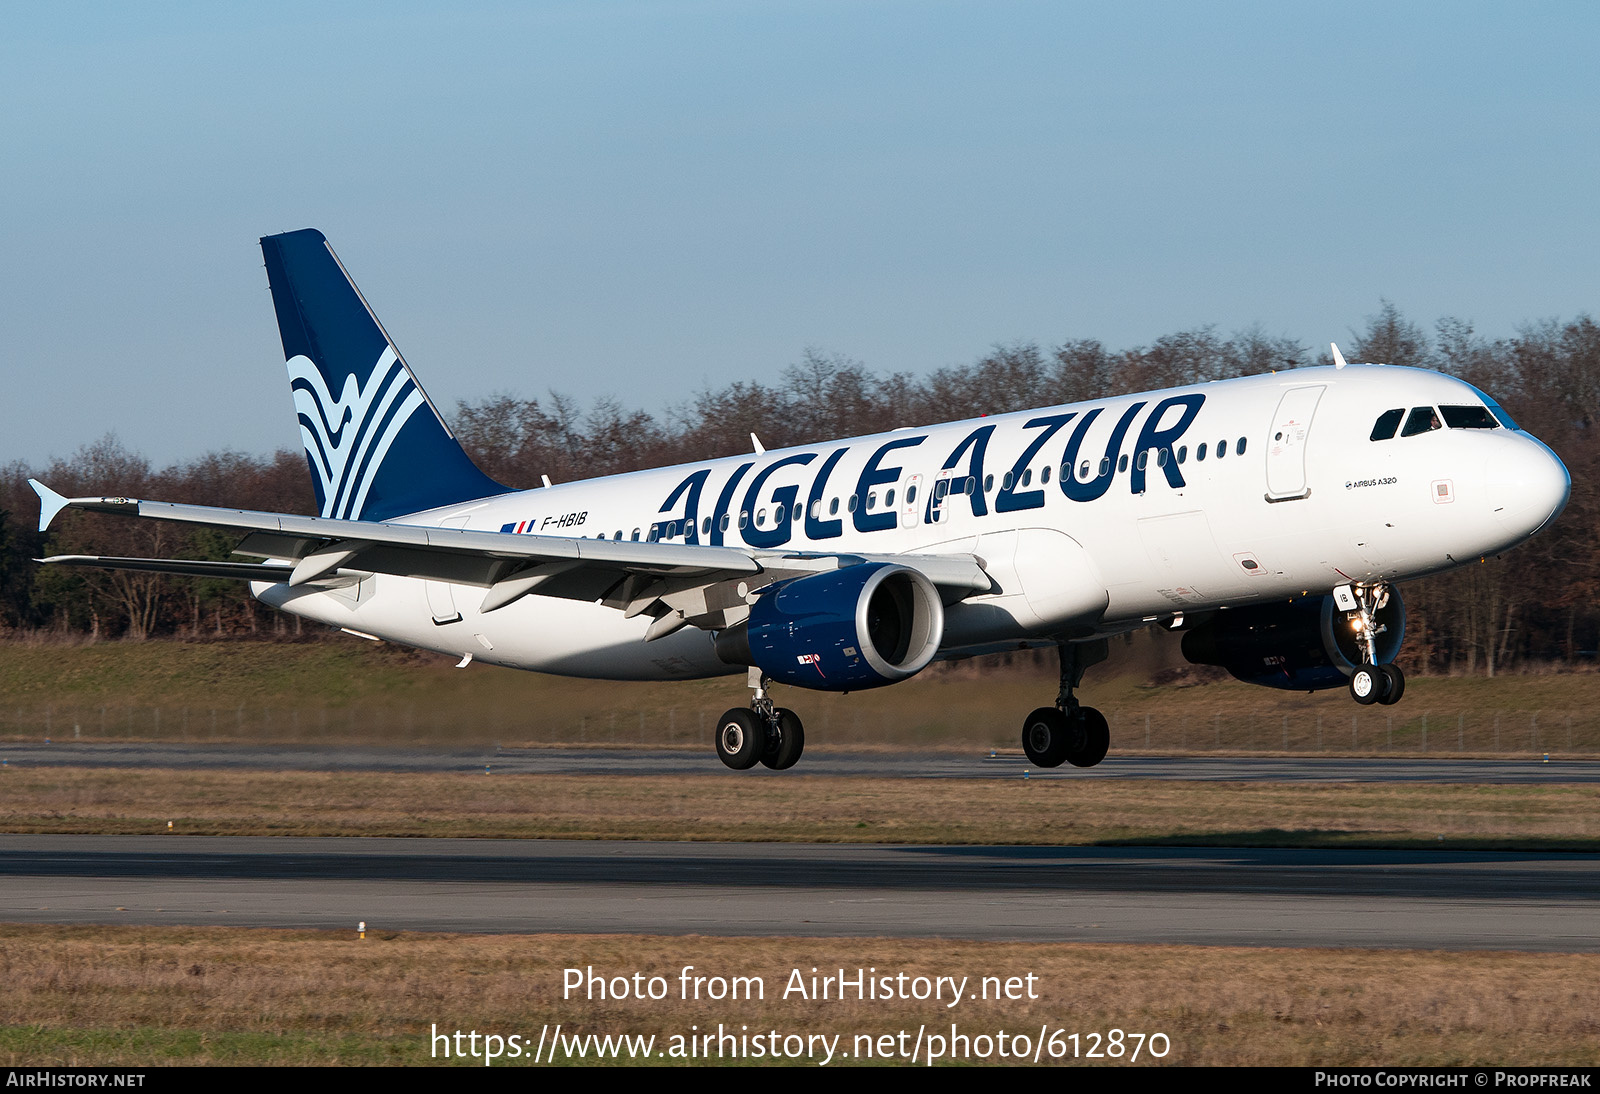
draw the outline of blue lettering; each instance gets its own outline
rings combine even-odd
[[[853,516],[853,523],[856,530],[863,533],[879,530],[891,529],[897,526],[897,511],[889,506],[877,513],[867,513],[867,493],[872,487],[897,481],[903,469],[899,466],[881,469],[880,462],[885,455],[896,449],[918,446],[925,440],[925,436],[898,438],[884,444],[869,458],[858,480],[857,487],[858,503]]]
[[[1104,495],[1113,480],[1122,443],[1133,419],[1146,404],[1142,401],[1129,406],[1113,430],[1106,451],[1095,476],[1085,481],[1078,478],[1076,466],[1081,446],[1090,427],[1104,408],[1097,408],[1088,413],[1071,436],[1064,456],[1062,472],[1058,479],[1059,486],[1067,498],[1076,501],[1093,501]]]
[[[843,456],[848,452],[848,448],[841,448],[832,453],[822,467],[814,482],[808,498],[805,522],[805,534],[812,541],[840,537],[842,530],[842,521],[838,519],[820,520],[820,510],[829,477]],[[813,515],[813,510],[817,510],[817,515]]]
[[[944,462],[940,470],[950,470],[956,467],[964,453],[971,451],[967,470],[969,476],[975,480],[974,488],[966,494],[974,517],[987,516],[988,508],[982,485],[987,444],[996,427],[993,423],[979,428],[965,438]],[[935,489],[929,491],[928,502],[924,512],[925,521],[934,522],[934,506],[947,504],[945,497],[936,496],[937,480]]]
[[[710,545],[723,547],[725,539],[723,520],[728,514],[734,492],[739,482],[748,470],[753,466],[753,462],[748,462],[739,466],[733,473],[723,488],[712,516],[713,523],[710,535]]]
[[[699,544],[698,518],[700,494],[710,472],[710,467],[691,474],[676,487],[657,512],[664,513],[673,512],[678,499],[687,492],[687,496],[683,518],[686,522],[685,535],[687,544]],[[658,522],[651,525],[652,539],[665,537],[670,538],[672,534],[666,527],[675,521]]]
[[[757,529],[753,523],[741,533],[749,545],[760,548],[773,548],[787,543],[790,538],[798,485],[779,487],[773,492],[771,500],[776,503],[775,522],[771,529]],[[808,464],[817,457],[815,453],[804,453],[783,458],[765,467],[757,474],[745,496],[743,509],[753,511],[757,505],[761,491],[772,474],[785,466]]]
[[[1143,454],[1151,450],[1170,449],[1162,469],[1171,488],[1182,488],[1185,482],[1175,458],[1174,443],[1193,422],[1206,398],[1201,392],[1167,398],[1158,404],[1144,423],[1135,448],[1136,454]],[[1144,492],[1146,484],[1146,469],[1136,457],[1131,479],[1131,489],[1135,494]],[[1157,429],[1159,422],[1168,410],[1179,405],[1185,408],[1175,426],[1167,429]]]
[[[1040,417],[1027,422],[1023,428],[1045,427],[1023,452],[1010,472],[1011,486],[1003,486],[996,497],[995,508],[997,513],[1018,511],[1042,507],[1045,503],[1045,494],[1041,488],[1018,493],[1016,488],[1021,485],[1023,472],[1042,446],[1063,426],[1075,416],[1076,412]]]

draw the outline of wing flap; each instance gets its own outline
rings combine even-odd
[[[294,567],[280,564],[216,561],[77,555],[62,555],[34,560],[46,564],[150,572],[177,575],[275,583],[287,581]]]

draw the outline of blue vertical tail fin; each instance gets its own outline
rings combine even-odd
[[[470,461],[320,232],[306,229],[260,239],[302,437],[322,517],[374,521],[508,492]]]

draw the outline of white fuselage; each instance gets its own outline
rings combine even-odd
[[[1374,442],[1374,423],[1385,410],[1484,405],[1481,392],[1446,375],[1389,366],[1309,368],[753,454],[523,491],[399,518],[396,523],[592,538],[652,539],[795,552],[976,556],[996,587],[946,606],[942,657],[1118,632],[1178,615],[1324,592],[1344,582],[1400,581],[1476,561],[1525,540],[1562,508],[1571,482],[1558,459],[1531,435],[1508,428],[1441,428]],[[596,603],[530,595],[490,613],[479,612],[482,588],[375,574],[346,589],[324,590],[256,584],[261,600],[318,621],[402,643],[524,669],[615,679],[685,678],[746,671],[715,656],[712,634],[691,627],[647,644],[648,619]]]

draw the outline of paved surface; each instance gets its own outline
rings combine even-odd
[[[480,771],[487,765],[504,772],[616,775],[723,775],[734,778],[816,775],[886,778],[1021,778],[1071,779],[1112,778],[1229,781],[1315,781],[1499,783],[1600,782],[1600,760],[1467,760],[1438,757],[1328,757],[1126,756],[1114,752],[1097,768],[1034,769],[1019,752],[937,752],[809,751],[792,772],[729,772],[710,750],[533,748],[525,749],[422,749],[373,746],[271,746],[163,743],[130,745],[59,742],[0,744],[0,760],[9,765],[57,766],[70,765],[276,770]]]
[[[1600,951],[1600,855],[1343,851],[687,844],[625,842],[0,835],[0,919],[11,921],[351,928],[362,919],[372,928],[500,932],[637,932],[670,934],[875,936],[1206,944]]]

